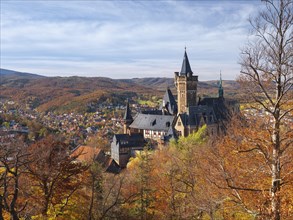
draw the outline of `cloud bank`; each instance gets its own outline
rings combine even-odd
[[[185,45],[193,72],[198,75],[200,80],[206,80],[217,79],[221,69],[224,79],[234,79],[239,72],[240,68],[238,64],[240,49],[246,42],[249,28],[247,18],[259,9],[259,3],[248,1],[127,1],[16,1],[1,1],[1,68],[36,73],[49,76],[69,76],[73,75],[88,76],[104,76],[114,78],[152,77],[173,77],[173,71],[180,71]]]

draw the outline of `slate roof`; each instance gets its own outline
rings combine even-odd
[[[215,97],[217,98],[211,97],[205,97],[207,98],[200,99],[198,105],[202,105],[213,106],[218,104],[220,100],[218,99],[220,98]]]
[[[165,113],[172,115],[176,115],[178,110],[177,105],[177,104],[173,95],[170,89],[168,88],[167,87],[166,93],[165,93],[161,104],[159,109],[165,111],[167,112]]]
[[[217,98],[212,98],[208,97],[210,98],[203,98],[203,99],[199,101],[198,105],[201,106],[207,106],[212,107],[215,113],[217,120],[226,120],[228,117],[229,112],[227,107],[225,103],[225,99],[221,97]]]
[[[184,76],[182,75],[187,76],[188,74],[188,73],[192,75],[193,73],[190,66],[189,60],[187,54],[185,49],[185,51],[183,61],[181,71],[180,70],[180,75]]]
[[[119,165],[118,165],[114,159],[111,158],[107,160],[106,164],[105,164],[107,168],[106,167],[106,172],[117,174],[120,173],[121,169]]]
[[[230,103],[226,103],[225,99],[221,97],[217,97],[219,98],[206,98],[199,100],[199,102],[197,106],[192,106],[188,107],[185,113],[178,114],[178,117],[181,119],[183,126],[194,126],[196,127],[201,126],[204,124],[210,125],[229,118],[229,110],[226,106]]]
[[[181,119],[183,126],[190,126],[194,127],[202,126],[204,123],[208,125],[212,124],[217,122],[217,117],[213,108],[213,107],[205,105],[200,105],[202,106],[194,106],[188,107],[187,111],[188,112],[179,114],[178,117]]]
[[[167,115],[159,115],[145,114],[139,113],[134,119],[134,120],[130,126],[132,128],[139,129],[150,130],[163,131],[168,132],[169,128],[172,126],[175,116]]]
[[[206,123],[207,125],[215,123],[217,120],[216,113],[215,115],[214,108],[211,106],[204,105],[200,106],[193,106],[188,108],[188,124],[192,126],[200,126],[202,122],[203,123]]]
[[[119,144],[120,147],[125,147],[143,146],[145,143],[143,136],[140,134],[130,134],[132,135],[126,134],[115,134],[113,138],[113,141],[116,141],[115,145]]]
[[[152,110],[145,110],[141,111],[142,114],[146,114],[157,115],[163,115],[163,113],[161,109],[157,110],[159,109],[154,109]]]

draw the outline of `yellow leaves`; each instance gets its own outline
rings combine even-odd
[[[66,219],[76,220],[83,219],[85,214],[82,209],[84,208],[82,202],[82,200],[78,199],[77,198],[75,195],[76,199],[74,199],[70,200],[68,206],[70,208],[67,208],[63,210],[62,208],[64,204],[59,204],[54,206],[50,205],[46,216],[45,216],[41,214],[32,216],[31,219],[34,220],[68,220]],[[63,199],[63,203],[65,203],[68,201],[64,200]]]
[[[131,169],[130,170],[137,166],[139,164],[140,158],[138,157],[134,157],[136,158],[131,157],[127,165],[127,169]]]
[[[190,148],[194,148],[194,147],[205,143],[206,141],[206,137],[207,127],[208,126],[204,125],[195,132],[186,137],[181,136],[176,144],[175,140],[174,142],[173,140],[170,144],[171,147],[175,147],[180,150],[190,150]]]
[[[188,142],[180,142],[176,144],[176,147],[172,146],[168,148],[164,148],[154,152],[150,155],[149,152],[144,152],[137,157],[131,160],[128,166],[127,172],[134,176],[134,171],[139,172],[139,164],[143,162],[145,156],[150,156],[149,164],[152,168],[148,174],[148,181],[151,183],[152,193],[148,195],[151,196],[154,209],[151,209],[158,219],[162,219],[177,218],[192,218],[199,206],[205,206],[209,207],[209,203],[214,199],[217,198],[217,193],[214,193],[212,189],[208,189],[209,187],[208,183],[205,178],[205,174],[198,165],[197,161],[201,155],[202,151],[201,147],[197,147],[203,138],[203,132],[199,132],[191,137],[196,144]],[[131,184],[125,187],[138,190],[140,189],[140,182],[136,180],[132,180],[128,179]],[[131,204],[122,206],[130,212],[139,204],[134,205],[132,202]],[[192,210],[192,212],[188,211],[180,216],[180,209],[183,209],[183,205],[185,210]],[[188,149],[184,149],[187,147],[182,143],[188,143]],[[135,178],[139,177],[136,172]],[[204,131],[205,127],[200,130]],[[135,184],[138,184],[135,188]]]
[[[7,168],[1,167],[0,168],[0,174],[4,173],[6,169]]]
[[[9,177],[13,177],[13,175],[14,177],[13,172],[15,172],[15,167],[8,168],[8,169],[5,167],[0,167],[0,174],[5,173],[3,172],[7,172],[7,176]]]

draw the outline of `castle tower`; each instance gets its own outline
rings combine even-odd
[[[123,133],[125,134],[129,134],[130,132],[129,126],[133,121],[133,119],[131,115],[131,111],[129,105],[129,101],[127,100],[126,110],[123,118],[123,123],[124,121],[123,128]]]
[[[188,58],[185,47],[185,51],[182,65],[181,72],[175,72],[175,85],[177,89],[177,91],[178,113],[182,113],[186,112],[188,107],[191,106],[196,106],[197,104],[197,90],[198,76],[193,76],[193,72],[192,72]]]

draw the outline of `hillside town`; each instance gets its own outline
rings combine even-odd
[[[89,138],[95,136],[100,136],[109,140],[109,143],[114,133],[121,131],[123,128],[123,116],[126,106],[116,105],[118,106],[110,105],[100,104],[94,113],[88,113],[84,114],[72,113],[57,114],[53,112],[43,113],[34,109],[30,109],[10,100],[0,100],[0,113],[3,117],[1,122],[0,131],[0,136],[6,136],[6,134],[16,133],[27,135],[32,142],[38,137],[45,136],[44,132],[50,133],[50,131],[64,136],[69,140],[73,148],[86,143]],[[145,105],[133,104],[132,108],[134,112],[149,108]],[[37,127],[33,125],[37,123]]]

